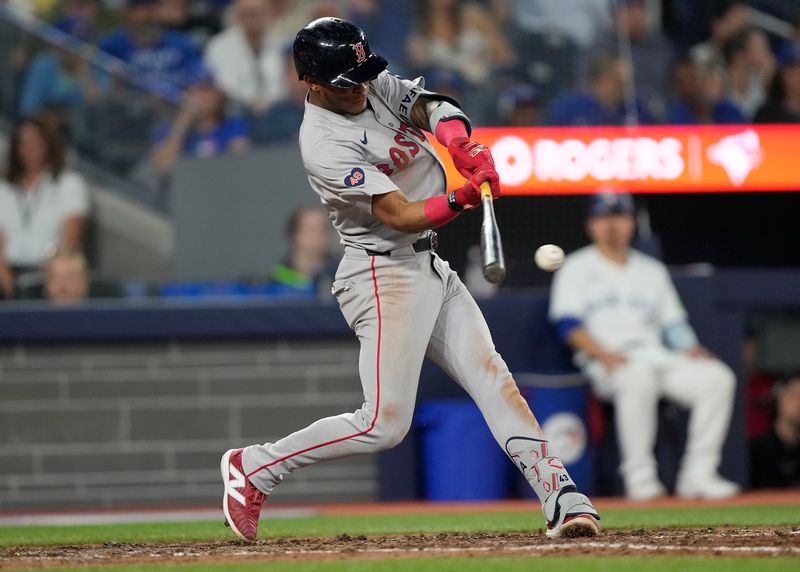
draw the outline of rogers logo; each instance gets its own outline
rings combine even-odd
[[[502,181],[511,186],[521,185],[534,176],[539,182],[556,181],[568,181],[577,182],[589,177],[598,181],[675,180],[683,174],[686,163],[683,154],[683,143],[675,137],[656,138],[642,137],[598,138],[589,142],[573,139],[558,141],[550,139],[540,139],[531,144],[517,136],[507,136],[499,138],[491,148]]]
[[[749,129],[740,133],[724,137],[717,143],[709,147],[707,151],[707,157],[712,163],[721,167],[726,172],[732,183],[736,186],[741,186],[752,171],[760,165],[764,158],[764,154],[758,133],[751,129]]]

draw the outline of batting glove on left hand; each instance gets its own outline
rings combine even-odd
[[[453,191],[454,197],[456,201],[463,209],[468,210],[476,207],[481,204],[482,199],[480,185],[484,182],[488,182],[492,190],[492,195],[493,199],[499,198],[500,194],[499,176],[493,168],[490,169],[480,170],[467,180],[463,186]]]
[[[453,159],[454,164],[459,173],[466,178],[470,178],[479,171],[490,170],[495,172],[495,163],[489,148],[482,144],[471,140],[465,137],[457,137],[451,141],[448,147],[448,151]],[[493,194],[500,192],[499,185],[499,180],[494,182],[490,181]]]

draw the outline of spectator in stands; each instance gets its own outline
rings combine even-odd
[[[350,0],[348,9],[346,13],[347,18],[365,31],[373,51],[380,54],[392,63],[394,73],[402,73],[406,65],[406,56],[405,43],[411,32],[411,8],[406,0]]]
[[[775,61],[766,36],[763,32],[754,28],[747,28],[734,34],[726,43],[723,50],[726,63],[727,89],[727,98],[738,106],[746,118],[752,119],[765,101],[767,88],[771,82],[775,72]]]
[[[64,124],[67,120],[71,110],[83,104],[89,104],[98,99],[107,87],[92,70],[88,61],[77,54],[82,42],[89,42],[96,11],[96,2],[89,0],[73,0],[66,4],[64,14],[55,25],[56,29],[68,34],[61,45],[45,50],[35,57],[26,72],[21,87],[19,102],[19,114],[22,118],[46,114],[57,124]]]
[[[644,124],[653,123],[649,114],[638,101],[633,102],[632,109],[626,104],[625,84],[629,81],[630,71],[628,65],[619,55],[612,53],[602,53],[595,56],[590,65],[588,90],[564,94],[554,101],[547,114],[546,124],[556,126],[590,126],[619,125],[639,123]]]
[[[768,100],[756,115],[756,121],[760,123],[800,123],[800,43],[796,43],[785,46],[778,55],[779,70],[773,81]]]
[[[477,2],[457,2],[453,0],[428,0],[419,31],[408,39],[409,62],[418,69],[441,69],[455,73],[469,83],[480,87],[486,84],[493,72],[513,64],[517,58],[491,12]]]
[[[285,61],[285,68],[283,81],[289,90],[288,96],[270,106],[266,112],[260,117],[250,119],[249,128],[253,143],[257,145],[267,145],[297,141],[300,126],[302,122],[305,109],[305,101],[308,90],[305,82],[298,81],[292,54]]]
[[[737,106],[723,97],[723,93],[721,79],[715,69],[708,70],[704,73],[693,59],[687,56],[678,60],[673,68],[675,100],[668,113],[667,122],[671,124],[682,125],[705,124],[733,124],[744,123],[746,119]]]
[[[124,26],[100,40],[99,46],[103,51],[133,67],[128,79],[138,86],[159,94],[172,94],[184,87],[200,59],[200,53],[188,36],[180,32],[164,30],[159,20],[158,0],[126,0],[124,15]]]
[[[227,117],[225,111],[225,94],[215,86],[212,75],[205,68],[201,67],[195,70],[194,75],[184,95],[184,101],[173,123],[158,130],[156,137],[157,144],[153,156],[153,160],[159,173],[163,175],[169,174],[181,156],[208,157],[230,152],[241,152],[249,148],[249,139],[246,122],[240,117]]]
[[[674,51],[671,44],[659,29],[651,30],[648,26],[645,0],[617,0],[614,12],[615,29],[604,34],[600,42],[592,49],[592,53],[611,52],[618,48],[618,34],[625,34],[629,38],[632,61],[632,80],[638,98],[644,103],[651,115],[663,118],[666,110],[666,95],[669,91],[670,71],[674,57]]]
[[[498,100],[498,119],[504,126],[517,127],[525,127],[541,125],[543,118],[543,110],[536,89],[528,84],[521,83],[510,86],[500,93]]]
[[[289,251],[285,259],[271,270],[270,279],[273,284],[279,284],[299,293],[317,294],[329,292],[336,270],[337,262],[330,252],[331,243],[330,224],[325,212],[317,207],[301,207],[291,214],[287,227],[287,236],[289,243]]]
[[[220,32],[221,28],[221,8],[216,3],[209,0],[158,0],[158,17],[160,22],[167,30],[180,32],[187,35],[198,46],[204,46],[211,36]]]
[[[73,304],[85,300],[89,295],[89,276],[88,267],[85,257],[80,252],[71,250],[59,250],[48,260],[45,270],[44,294],[48,300],[60,305]]]
[[[235,24],[211,39],[206,48],[204,57],[206,65],[213,75],[217,84],[231,100],[243,106],[248,116],[258,118],[266,112],[270,105],[286,97],[288,92],[284,74],[284,48],[271,31],[271,25],[274,15],[270,0],[237,0],[234,6]]]
[[[79,250],[82,244],[86,219],[89,209],[89,197],[86,183],[80,175],[66,168],[63,147],[56,132],[42,120],[29,118],[19,122],[12,135],[5,177],[0,183],[0,290],[6,298],[13,297],[15,290],[15,277],[23,272],[41,269],[50,254],[56,248]]]
[[[603,32],[611,28],[609,0],[495,0],[491,3],[501,5],[498,11],[507,17],[503,22],[507,29],[515,29],[524,34],[544,35],[549,34],[560,34],[580,48],[588,49],[598,41]]]
[[[720,73],[724,73],[725,63],[723,52],[725,43],[736,33],[750,26],[750,17],[748,3],[744,0],[714,0],[711,9],[711,37],[703,43],[698,44],[691,49],[691,55],[702,69],[708,69],[717,68]]]
[[[600,193],[590,198],[586,228],[593,244],[570,254],[554,279],[551,295],[550,316],[562,337],[576,352],[575,362],[589,378],[598,397],[614,402],[616,426],[622,461],[620,469],[628,498],[642,500],[662,496],[667,492],[658,479],[654,453],[659,398],[666,397],[691,409],[686,451],[675,488],[678,495],[693,498],[724,498],[736,493],[739,487],[719,476],[717,469],[731,414],[736,383],[733,372],[699,344],[665,266],[659,261],[630,248],[635,230],[633,197],[624,193]]]
[[[774,424],[769,432],[751,443],[751,480],[754,488],[783,488],[800,486],[800,371],[775,385],[775,402],[776,416]]]

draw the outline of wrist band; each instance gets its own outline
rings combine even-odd
[[[449,208],[456,212],[460,212],[464,210],[464,206],[460,204],[457,200],[456,195],[454,190],[447,195],[447,200]]]
[[[458,216],[461,213],[451,208],[449,204],[449,196],[439,195],[428,199],[424,202],[424,213],[427,219],[431,224],[433,228],[437,228],[449,222]]]

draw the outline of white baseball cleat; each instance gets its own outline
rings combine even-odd
[[[549,538],[558,538],[563,537],[568,538],[591,537],[597,536],[600,531],[599,521],[600,517],[588,497],[574,490],[565,489],[560,492],[554,504],[552,516],[548,515],[549,510],[545,511],[548,529],[545,535]]]
[[[713,475],[700,478],[692,475],[681,475],[678,480],[676,487],[676,495],[683,498],[692,499],[719,500],[729,498],[738,494],[741,491],[739,485],[722,477],[716,473],[711,474]]]

